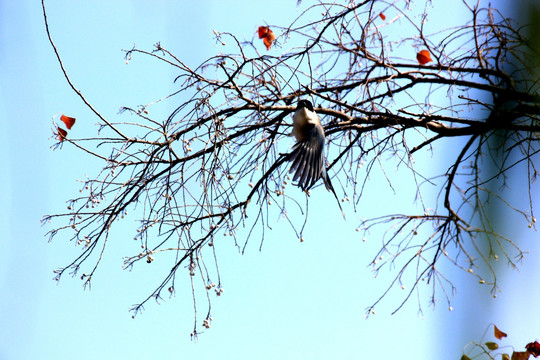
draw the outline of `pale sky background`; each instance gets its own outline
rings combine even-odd
[[[64,277],[58,285],[53,281],[53,269],[68,263],[79,250],[60,236],[49,244],[44,236],[49,227],[39,225],[43,215],[64,210],[69,196],[76,196],[85,173],[92,174],[98,166],[68,145],[54,152],[51,148],[51,117],[60,112],[78,118],[73,132],[94,131],[97,120],[67,85],[46,37],[39,1],[0,1],[0,203],[0,337],[0,360],[39,359],[173,359],[177,358],[220,359],[459,359],[466,342],[479,341],[488,325],[493,322],[510,335],[502,344],[513,344],[519,349],[540,336],[540,298],[537,233],[511,216],[500,221],[507,226],[505,232],[529,252],[519,271],[512,271],[501,263],[499,280],[503,290],[495,300],[475,279],[454,272],[453,279],[459,291],[452,301],[453,312],[443,300],[436,308],[427,307],[428,293],[424,291],[424,314],[418,314],[418,305],[414,297],[396,316],[389,313],[401,303],[401,294],[384,302],[375,315],[365,320],[364,309],[377,299],[390,277],[384,274],[374,280],[368,266],[380,243],[376,233],[364,244],[356,230],[358,217],[389,210],[388,206],[407,206],[412,200],[375,186],[361,203],[361,215],[350,213],[345,224],[338,213],[327,219],[325,211],[311,212],[310,226],[303,244],[290,234],[277,231],[266,239],[261,253],[255,240],[243,256],[232,246],[219,246],[220,269],[226,294],[213,300],[213,324],[195,343],[189,339],[193,321],[191,298],[174,297],[159,305],[149,302],[144,313],[132,319],[128,309],[156,285],[147,268],[127,272],[122,270],[122,241],[112,244],[90,291],[82,289],[80,279]],[[264,3],[252,1],[90,1],[46,1],[51,32],[72,80],[92,103],[109,118],[116,118],[120,106],[144,104],[170,92],[175,71],[138,56],[126,66],[121,50],[133,46],[149,49],[158,41],[192,66],[224,49],[215,45],[212,30],[227,31],[250,40],[260,23],[285,25],[311,2],[304,0],[299,9],[293,0]],[[317,202],[334,204],[331,195],[321,190]],[[516,182],[508,194],[520,198],[520,184]],[[431,157],[417,161],[436,162]]]

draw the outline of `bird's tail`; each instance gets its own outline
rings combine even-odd
[[[326,168],[323,166],[321,174],[321,177],[324,183],[327,190],[331,192],[332,192],[335,197],[339,207],[342,213],[343,218],[346,220],[346,217],[344,212],[342,208],[338,197],[332,185],[330,178],[327,173]]]

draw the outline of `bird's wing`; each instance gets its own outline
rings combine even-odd
[[[325,140],[323,128],[319,125],[307,124],[305,129],[307,134],[305,139],[295,144],[292,151],[290,159],[292,163],[289,173],[293,173],[294,171],[293,181],[298,181],[298,185],[305,190],[310,187],[320,178],[324,163],[324,155],[323,151]]]

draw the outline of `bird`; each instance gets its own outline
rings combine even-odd
[[[299,100],[293,116],[293,128],[290,135],[295,137],[296,141],[290,154],[289,160],[292,164],[289,173],[294,173],[293,177],[293,181],[298,181],[297,185],[305,191],[309,190],[321,177],[327,190],[333,193],[337,201],[344,218],[345,216],[324,164],[325,160],[324,152],[325,140],[325,133],[319,118],[317,114],[314,110],[313,105],[309,100]]]

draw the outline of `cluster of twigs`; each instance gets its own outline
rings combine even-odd
[[[139,226],[132,233],[143,249],[125,258],[125,268],[131,268],[140,262],[170,261],[170,269],[151,294],[132,309],[137,314],[149,299],[159,299],[163,291],[174,293],[178,283],[189,277],[195,302],[200,288],[209,293],[222,291],[213,242],[226,235],[242,250],[254,233],[263,242],[275,214],[287,220],[291,229],[300,239],[304,227],[289,219],[300,216],[307,218],[308,194],[286,192],[288,181],[286,159],[291,114],[299,98],[310,98],[323,119],[328,142],[328,168],[340,185],[338,192],[356,206],[362,197],[369,175],[378,168],[392,185],[392,173],[384,170],[388,163],[410,169],[410,182],[416,183],[419,214],[391,214],[365,220],[358,229],[368,231],[380,225],[389,227],[377,258],[384,254],[386,261],[373,262],[376,272],[385,266],[397,264],[396,277],[387,290],[409,279],[406,271],[412,270],[412,283],[406,301],[422,279],[431,281],[434,296],[438,286],[445,292],[454,285],[436,267],[443,257],[468,271],[502,253],[513,265],[518,247],[508,253],[514,242],[495,233],[483,206],[487,198],[497,196],[488,186],[517,167],[532,183],[537,174],[533,159],[538,151],[539,105],[536,58],[523,36],[512,22],[493,9],[462,3],[470,16],[460,24],[429,33],[425,29],[429,6],[417,14],[400,1],[370,1],[319,4],[308,7],[287,27],[271,26],[278,36],[271,54],[259,54],[260,44],[241,40],[233,34],[216,32],[216,41],[235,44],[236,53],[216,55],[193,69],[158,42],[151,52],[134,47],[126,52],[126,60],[143,55],[171,65],[179,75],[174,80],[178,90],[161,101],[179,104],[167,118],[153,118],[148,110],[154,103],[136,108],[122,108],[137,120],[117,123],[96,112],[101,121],[100,138],[66,140],[102,162],[103,170],[83,183],[83,195],[70,201],[67,213],[46,216],[44,220],[62,224],[49,231],[51,241],[58,233],[82,244],[80,256],[56,272],[58,280],[65,272],[78,273],[82,266],[91,265],[82,277],[88,285],[110,240],[110,231],[123,216],[137,217]],[[412,155],[450,143],[455,150],[446,153],[447,171],[432,176],[428,169],[416,168]],[[413,55],[426,48],[434,61],[420,66]],[[439,186],[439,196],[424,199],[421,192],[426,184]],[[531,225],[534,221],[531,192],[528,188],[530,208],[520,211]],[[207,326],[210,320],[210,299],[208,295]],[[85,100],[63,71],[71,86]]]

